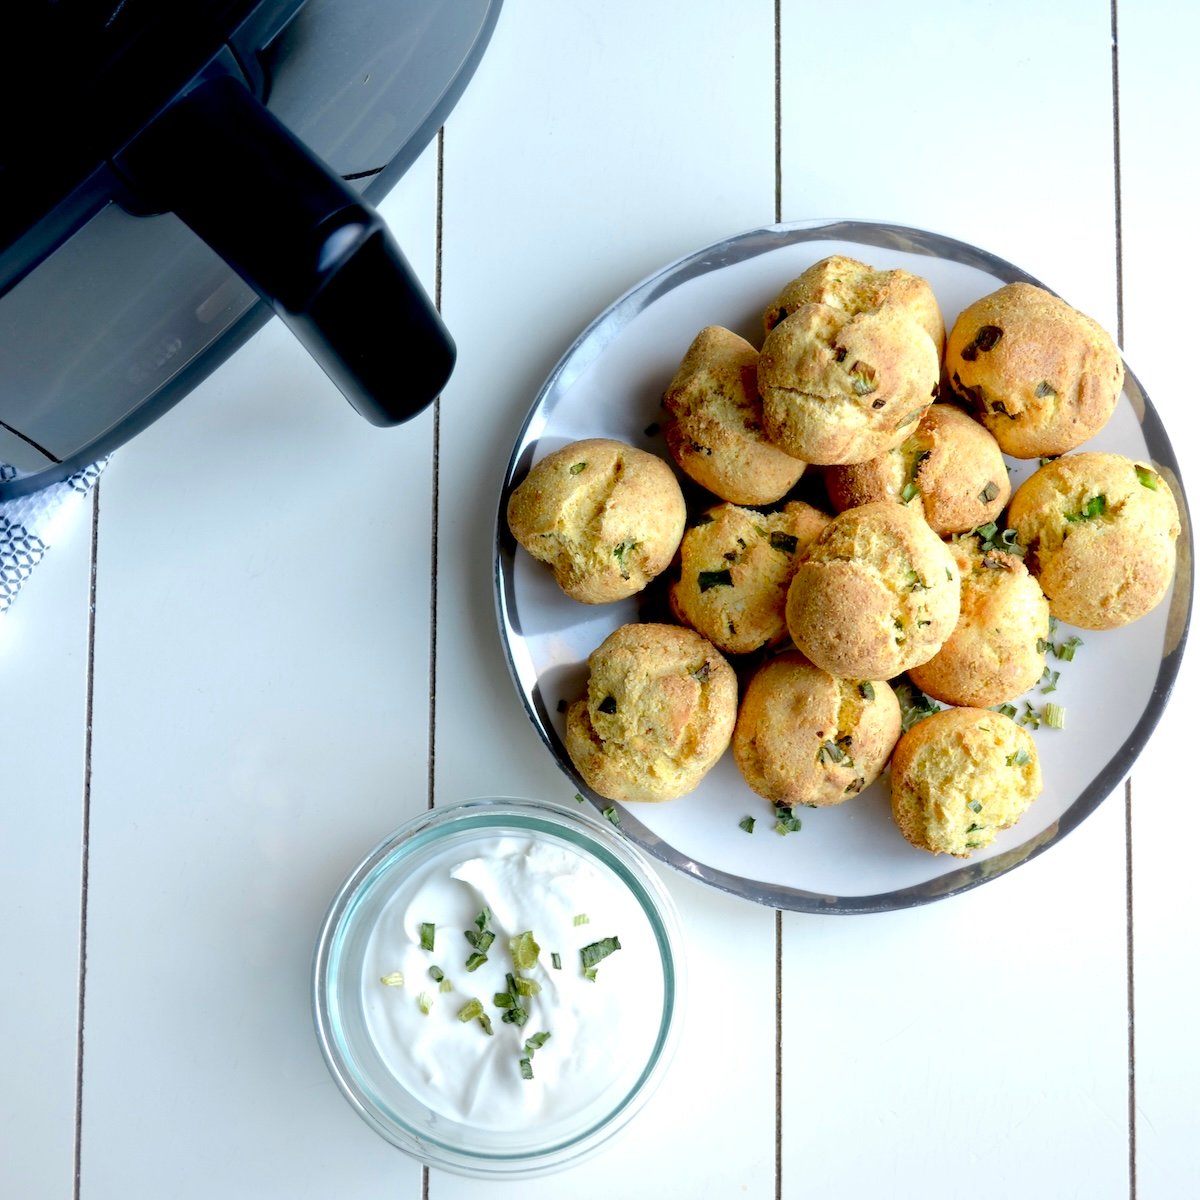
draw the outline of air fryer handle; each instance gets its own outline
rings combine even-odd
[[[235,78],[222,74],[198,84],[178,100],[125,149],[114,164],[137,195],[156,208],[172,210],[268,301],[354,406],[375,425],[393,425],[416,414],[438,395],[453,369],[456,348],[446,328],[379,214],[314,156]]]

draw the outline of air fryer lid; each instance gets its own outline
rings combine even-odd
[[[21,21],[57,49],[58,103],[36,103],[57,85],[34,69],[4,77],[4,90],[24,94],[29,123],[5,131],[0,149],[0,183],[24,202],[0,215],[0,456],[41,484],[107,451],[169,407],[267,317],[262,295],[302,339],[363,414],[382,425],[406,418],[437,394],[453,363],[453,344],[368,200],[382,195],[425,145],[466,84],[494,26],[499,0],[459,0],[449,7],[416,0],[293,0],[259,4],[219,0],[162,5],[151,0],[62,0],[27,6]],[[0,466],[0,496],[28,489]]]

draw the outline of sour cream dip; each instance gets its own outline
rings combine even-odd
[[[659,948],[646,913],[615,873],[567,844],[513,835],[486,834],[467,843],[448,846],[405,880],[381,911],[365,952],[361,986],[365,1023],[378,1055],[406,1090],[436,1113],[482,1129],[509,1130],[568,1120],[603,1104],[612,1092],[631,1089],[650,1056],[660,1028],[665,984]]]
[[[318,936],[311,980],[317,1042],[332,1075],[348,1102],[378,1134],[425,1164],[479,1178],[523,1178],[560,1170],[587,1157],[635,1118],[651,1118],[646,1106],[673,1055],[683,1021],[684,965],[678,916],[670,895],[649,862],[612,821],[600,819],[585,808],[527,800],[483,798],[436,806],[404,824],[359,861],[332,899]]]

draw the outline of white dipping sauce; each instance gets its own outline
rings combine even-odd
[[[510,1130],[549,1126],[615,1101],[637,1081],[653,1050],[663,1016],[665,976],[650,920],[625,885],[612,871],[566,844],[491,834],[446,848],[407,879],[384,906],[366,947],[362,985],[363,1008],[369,1033],[381,1060],[414,1097],[438,1114],[481,1129]],[[529,930],[541,949],[537,964],[519,974],[540,984],[541,992],[521,999],[529,1015],[523,1027],[504,1022],[493,995],[509,991],[505,975],[514,972],[509,939]],[[495,936],[485,963],[470,973],[464,964],[474,949],[465,935],[485,907]],[[621,947],[598,963],[595,981],[584,976],[580,948],[616,936]],[[489,1037],[478,1020],[460,1021],[459,1011],[472,999],[480,1000],[494,1030]],[[529,1056],[533,1079],[523,1079],[520,1064],[528,1037],[547,1032],[551,1037]],[[420,948],[420,926],[427,921],[437,926],[433,952]],[[432,965],[440,969],[453,988],[445,993],[428,973]],[[385,986],[380,979],[398,972],[405,978],[402,986]],[[420,1008],[421,992],[432,1004],[427,1015]]]

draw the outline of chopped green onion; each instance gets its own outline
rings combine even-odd
[[[973,823],[968,826],[965,832],[969,834],[970,833],[982,831],[985,827],[978,824]]]
[[[979,494],[979,500],[983,503],[989,503],[996,498],[999,493],[999,487],[994,481],[988,481],[984,488]]]
[[[1156,491],[1158,486],[1157,477],[1152,471],[1139,464],[1135,464],[1135,470],[1139,483],[1146,488]]]
[[[438,966],[434,965],[429,967],[428,974],[435,982],[441,983],[445,977],[443,972]]]
[[[902,488],[900,494],[901,501],[906,504],[916,497],[919,489],[915,483],[910,481],[905,484]]]
[[[818,762],[826,762],[841,763],[846,757],[844,750],[834,742],[828,740],[823,743],[818,752]]]
[[[575,914],[573,918],[573,925],[578,926],[584,925],[589,923],[589,916],[585,913]]]
[[[425,922],[420,924],[420,946],[422,950],[431,951],[434,949],[435,935],[436,928],[434,923]]]
[[[1015,718],[1017,714],[1017,710],[1015,706],[1009,703],[1003,703],[992,707],[994,711],[1010,718]]]
[[[527,1054],[532,1056],[535,1051],[542,1048],[552,1035],[548,1032],[539,1032],[530,1036],[525,1042],[524,1047]]]
[[[795,816],[792,810],[786,806],[779,805],[775,809],[776,823],[773,830],[781,836],[801,830],[801,820]]]
[[[774,531],[769,534],[768,540],[770,547],[788,556],[794,555],[798,547],[798,536],[780,531]]]
[[[448,978],[442,978],[439,984],[439,991],[443,993],[448,993],[453,990],[453,986],[451,982]]]
[[[557,952],[552,952],[551,957],[552,967],[557,970],[560,970],[562,965],[561,960],[561,955]]]
[[[1024,748],[1020,748],[1013,753],[1007,756],[1006,762],[1008,766],[1021,766],[1028,765],[1031,760],[1030,756]]]
[[[465,967],[468,972],[473,972],[487,962],[487,955],[476,951],[471,954],[465,962]]]
[[[1028,701],[1024,701],[1024,708],[1020,716],[1017,720],[1018,724],[1027,726],[1035,730],[1040,728],[1041,718],[1032,704]]]
[[[429,993],[422,991],[416,998],[417,1005],[422,1014],[429,1015],[433,1005],[433,998]]]
[[[489,909],[485,907],[477,916],[474,923],[481,932],[485,930],[490,924],[492,919],[492,915]]]
[[[471,946],[476,950],[482,953],[486,953],[494,942],[495,936],[491,930],[484,930],[480,932],[470,930],[465,930],[464,935]]]
[[[516,976],[513,980],[512,986],[514,994],[518,996],[532,996],[540,993],[541,989],[540,984],[535,980],[530,979],[520,976]]]
[[[402,973],[398,971],[394,971],[384,976],[380,977],[380,983],[386,986],[393,987],[402,987],[404,984],[404,977]]]
[[[478,1018],[479,1022],[485,1033],[489,1036],[493,1036],[494,1032],[492,1022],[490,1016],[483,1012]]]
[[[973,800],[968,802],[967,807],[971,809],[972,812],[978,813],[982,811],[983,805],[981,801]]]
[[[619,939],[614,936],[601,939],[581,948],[580,953],[581,962],[585,976],[592,981],[596,978],[595,972],[598,964],[610,955],[621,948]]]
[[[858,683],[858,690],[860,695],[865,701],[870,702],[875,699],[875,691],[872,682],[868,681],[862,681]]]
[[[733,580],[729,569],[711,571],[699,571],[697,578],[698,586],[701,593],[718,586],[733,586]]]
[[[922,719],[940,711],[940,706],[928,697],[909,681],[905,680],[894,689],[900,704],[902,721],[902,731],[906,732]]]
[[[1049,667],[1045,667],[1042,678],[1044,682],[1041,691],[1044,694],[1048,694],[1056,690],[1057,685],[1060,675],[1059,670],[1051,671]]]
[[[739,822],[739,828],[748,833],[753,833],[755,822],[755,818],[749,815],[742,818]]]
[[[1046,723],[1050,728],[1061,729],[1065,727],[1065,707],[1054,703],[1046,703],[1044,710],[1044,719]]]
[[[1069,523],[1077,523],[1095,518],[1104,514],[1106,510],[1106,496],[1103,492],[1087,500],[1081,511],[1063,514]]]
[[[457,1014],[458,1018],[461,1022],[465,1023],[478,1018],[484,1014],[484,1009],[480,1000],[473,998],[461,1007]]]
[[[521,1077],[525,1080],[533,1080],[533,1075],[531,1063],[529,1057],[522,1057],[519,1061],[519,1066]]]
[[[569,470],[571,475],[577,475],[586,469],[587,461],[582,461],[572,465]]]
[[[514,966],[519,971],[530,970],[536,965],[540,951],[540,946],[536,942],[531,931],[525,931],[510,939],[509,947]]]
[[[615,807],[610,805],[602,810],[602,815],[611,823],[615,826],[620,827],[620,816]]]
[[[1078,636],[1072,636],[1064,642],[1059,644],[1053,648],[1053,652],[1058,659],[1062,661],[1072,661],[1074,657],[1076,649],[1083,644],[1082,639]]]

